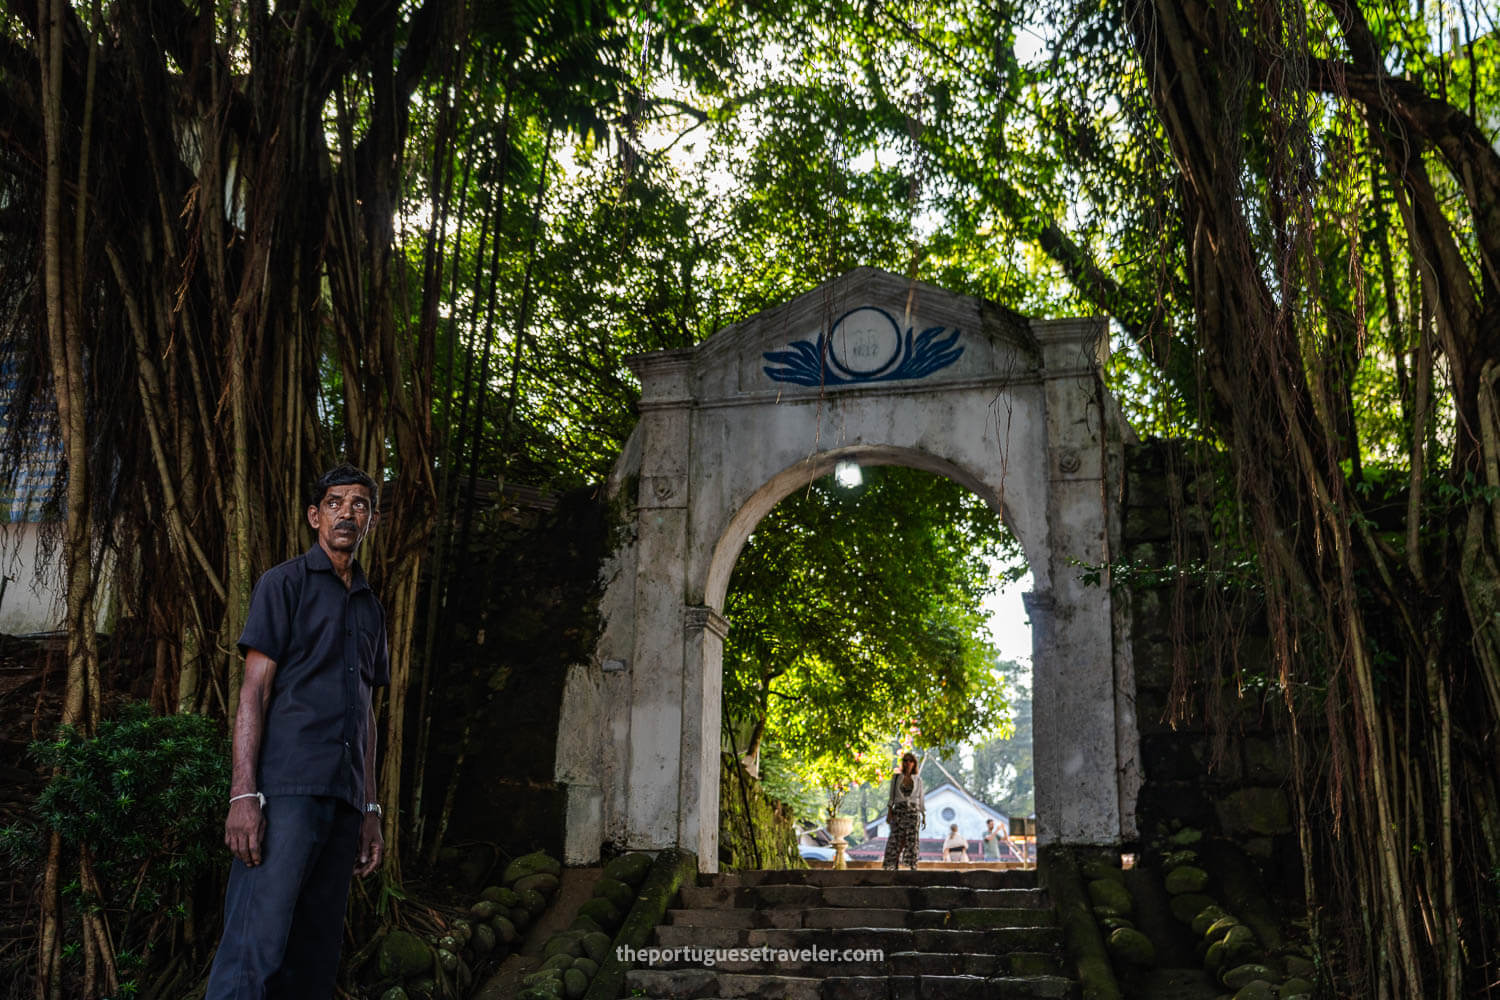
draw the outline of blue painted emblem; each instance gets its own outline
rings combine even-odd
[[[960,332],[940,326],[927,328],[918,335],[910,326],[903,333],[896,319],[879,307],[865,306],[846,312],[832,326],[826,335],[820,331],[815,340],[794,341],[787,350],[769,351],[762,355],[769,364],[762,369],[772,380],[813,387],[921,379],[954,363],[965,349],[956,345]]]

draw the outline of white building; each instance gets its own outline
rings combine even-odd
[[[946,838],[950,825],[956,822],[961,836],[970,841],[979,841],[985,832],[987,820],[993,819],[1003,838],[1009,836],[1009,823],[1007,818],[950,782],[945,783],[925,792],[927,824],[920,832],[924,838]],[[890,829],[886,814],[865,825],[866,838],[889,837]],[[971,848],[971,857],[979,857]]]

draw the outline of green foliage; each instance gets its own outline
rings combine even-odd
[[[30,752],[44,769],[55,774],[34,805],[35,820],[42,830],[58,832],[68,846],[89,848],[102,880],[121,891],[131,890],[136,906],[152,912],[179,889],[222,862],[222,826],[229,782],[229,749],[220,727],[206,717],[189,714],[158,716],[145,704],[135,703],[100,725],[97,737],[88,740],[65,726],[54,739],[34,742]],[[13,826],[4,832],[6,845],[22,856],[35,851],[21,846],[29,834]]]
[[[757,867],[779,869],[805,867],[798,850],[793,808],[771,795],[762,782],[750,777],[730,754],[722,754],[720,782],[720,845],[721,863],[733,869]]]
[[[822,790],[831,806],[849,789],[888,774],[891,740],[918,741],[924,745],[960,742],[994,727],[1004,707],[979,604],[993,586],[990,564],[1004,553],[1015,559],[1016,552],[998,517],[961,486],[926,473],[894,467],[866,469],[864,487],[850,492],[825,478],[790,496],[759,524],[740,555],[725,604],[733,626],[724,651],[726,718],[764,727],[766,740],[778,746],[802,784]]]
[[[1035,813],[1033,759],[1032,697],[1029,668],[1011,661],[997,661],[994,668],[1000,677],[1007,705],[1004,722],[992,737],[977,743],[965,754],[950,745],[931,752],[934,758],[975,797],[1007,816],[1028,816]],[[934,787],[946,779],[930,757],[922,774],[927,787]]]
[[[0,831],[0,847],[11,866],[30,870],[44,858],[50,833],[58,832],[68,853],[87,852],[99,883],[101,896],[87,899],[77,881],[64,888],[64,899],[74,914],[83,909],[101,909],[111,917],[122,978],[129,979],[143,967],[154,917],[167,914],[174,922],[189,918],[192,895],[205,878],[224,868],[223,825],[229,785],[229,752],[222,730],[211,718],[189,714],[156,716],[148,705],[135,703],[99,725],[97,737],[87,738],[64,726],[53,739],[33,742],[30,753],[53,777],[34,804],[31,819]],[[172,930],[171,922],[156,932]]]

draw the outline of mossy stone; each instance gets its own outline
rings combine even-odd
[[[1088,883],[1089,896],[1095,905],[1110,907],[1120,915],[1129,916],[1133,911],[1133,901],[1131,895],[1122,882],[1118,882],[1111,879],[1098,879]]]
[[[1266,980],[1255,980],[1243,986],[1233,994],[1233,1000],[1276,1000],[1278,993],[1274,986]]]
[[[576,916],[569,926],[569,929],[585,932],[602,932],[603,928],[594,920],[586,916]]]
[[[1079,866],[1080,873],[1087,880],[1091,881],[1103,879],[1108,879],[1124,883],[1124,874],[1118,865],[1098,857],[1090,857],[1082,861]]]
[[[1112,930],[1106,942],[1111,955],[1117,960],[1139,967],[1149,967],[1154,965],[1156,960],[1154,948],[1151,941],[1141,932],[1133,928],[1123,927]]]
[[[1178,847],[1185,847],[1199,842],[1202,838],[1202,832],[1196,828],[1184,827],[1171,835],[1168,839],[1171,844]]]
[[[1168,893],[1172,895],[1195,894],[1201,893],[1208,883],[1209,879],[1207,872],[1200,868],[1190,865],[1184,865],[1174,869],[1167,874],[1165,880],[1165,886]]]
[[[1251,787],[1238,789],[1219,801],[1217,809],[1222,828],[1230,834],[1255,834],[1269,836],[1291,832],[1293,828],[1290,802],[1284,790],[1276,787]]]
[[[482,899],[470,907],[470,916],[477,920],[488,920],[493,916],[499,906],[494,900]]]
[[[595,897],[581,904],[577,912],[579,917],[586,917],[594,921],[606,930],[615,930],[619,925],[622,917],[619,911],[606,899]]]
[[[439,949],[448,951],[456,954],[460,951],[462,946],[457,938],[452,933],[441,936],[437,941]]]
[[[538,851],[517,858],[511,861],[505,870],[501,880],[504,885],[512,887],[521,879],[534,874],[543,873],[560,876],[561,864],[544,852]]]
[[[1216,975],[1224,968],[1241,964],[1253,958],[1256,952],[1256,945],[1253,937],[1248,928],[1236,924],[1223,938],[1210,945],[1205,955],[1204,967]]]
[[[547,899],[542,893],[534,889],[527,889],[517,893],[521,898],[521,906],[533,916],[538,916],[546,909]]]
[[[1287,955],[1284,961],[1289,976],[1310,981],[1316,978],[1316,965],[1310,960],[1300,955]]]
[[[593,891],[593,896],[606,899],[621,912],[627,911],[633,903],[636,897],[636,892],[632,887],[618,880],[610,878],[601,878],[596,884]]]
[[[507,912],[508,917],[518,931],[523,930],[531,924],[532,920],[532,916],[531,912],[527,907],[518,905],[509,909]]]
[[[566,954],[570,959],[578,957],[583,954],[581,942],[584,935],[580,932],[574,931],[564,931],[552,936],[543,947],[543,954],[547,959],[560,954]]]
[[[498,886],[490,886],[483,890],[481,897],[482,901],[493,902],[498,909],[507,909],[520,905],[519,898],[512,889]]]
[[[435,995],[437,988],[435,980],[428,975],[406,982],[407,993],[415,1000],[430,1000]]]
[[[400,985],[396,985],[389,988],[381,994],[380,1000],[409,1000],[408,994]]]
[[[1171,897],[1169,906],[1174,917],[1181,923],[1190,925],[1195,917],[1207,907],[1215,905],[1213,899],[1206,895],[1199,893],[1187,893]]]
[[[1231,915],[1225,915],[1211,924],[1204,934],[1205,940],[1211,943],[1220,940],[1234,927],[1239,925],[1239,920]]]
[[[1242,924],[1238,924],[1229,928],[1222,938],[1223,943],[1232,947],[1243,947],[1254,948],[1257,943],[1253,932],[1249,927]]]
[[[431,970],[433,954],[427,943],[415,935],[403,930],[394,930],[387,934],[381,943],[378,954],[377,967],[382,978],[401,979]]]
[[[1256,963],[1247,963],[1228,969],[1221,977],[1222,984],[1229,990],[1237,990],[1255,980],[1261,980],[1270,981],[1279,978],[1273,970],[1263,965]]]
[[[458,967],[458,956],[452,951],[443,947],[439,947],[437,951],[437,958],[440,965],[445,971],[452,972],[456,971]]]
[[[583,997],[588,988],[589,978],[582,972],[575,968],[571,968],[564,972],[563,980],[564,988],[564,995],[571,1000],[578,1000]]]
[[[507,944],[514,942],[518,936],[518,932],[512,921],[506,916],[497,915],[491,918],[489,925],[493,930],[499,942]]]
[[[1282,997],[1288,997],[1296,995],[1311,995],[1314,989],[1313,983],[1306,979],[1299,977],[1291,977],[1281,984],[1280,990]]]
[[[610,951],[611,939],[605,933],[590,933],[583,937],[582,944],[585,954],[596,962],[603,962]]]
[[[562,975],[558,969],[544,969],[526,976],[522,979],[522,984],[526,986],[557,989],[561,985]]]
[[[603,877],[625,883],[633,888],[638,889],[652,867],[652,856],[636,851],[613,859],[603,867]]]
[[[575,957],[561,950],[547,958],[539,968],[543,971],[554,969],[561,972],[572,967]]]
[[[517,1000],[555,1000],[559,995],[557,992],[537,986],[532,986],[524,989],[517,995]]]
[[[1114,907],[1108,906],[1094,905],[1091,910],[1097,920],[1101,921],[1108,919],[1126,916]]]
[[[1100,926],[1107,932],[1111,932],[1116,929],[1123,928],[1135,928],[1134,922],[1124,917],[1107,917],[1099,920]]]
[[[587,978],[592,979],[597,973],[599,967],[599,963],[590,957],[585,956],[576,959],[572,967],[582,971]]]
[[[492,926],[484,922],[474,927],[473,934],[470,944],[474,952],[479,956],[487,955],[493,950],[497,941],[497,936]]]
[[[515,892],[523,896],[529,890],[537,891],[545,896],[549,896],[555,892],[560,884],[558,876],[544,872],[520,878],[512,887]]]
[[[1209,903],[1193,917],[1190,926],[1195,935],[1204,936],[1212,925],[1224,917],[1228,916],[1227,912],[1217,905]]]
[[[1198,859],[1198,853],[1190,849],[1179,849],[1167,853],[1162,857],[1161,867],[1165,872],[1184,865],[1195,864]]]

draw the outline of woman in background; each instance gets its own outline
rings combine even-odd
[[[902,758],[900,772],[892,775],[887,815],[890,829],[883,860],[883,867],[892,871],[904,864],[912,870],[916,869],[919,855],[918,832],[925,823],[925,805],[922,782],[918,773],[918,762],[914,753],[906,752]]]
[[[960,835],[957,823],[952,823],[950,827],[949,833],[944,843],[944,861],[968,863],[969,859],[967,851],[968,842]]]

